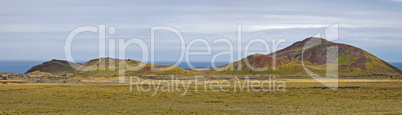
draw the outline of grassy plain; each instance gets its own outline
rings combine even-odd
[[[183,91],[158,92],[153,96],[153,89],[147,92],[142,92],[136,91],[137,87],[133,87],[133,93],[129,92],[129,84],[74,84],[52,83],[34,83],[22,84],[12,83],[0,85],[0,114],[87,114],[110,114],[114,113],[131,114],[233,114],[287,114],[291,113],[314,114],[348,114],[352,113],[363,114],[402,114],[402,81],[398,80],[353,79],[339,79],[339,90],[334,90],[326,89],[325,86],[311,79],[283,79],[286,84],[285,92],[273,91],[266,92],[262,91],[257,92],[244,90],[240,91],[230,90],[226,92],[222,91],[200,90],[194,91],[194,85],[190,85],[190,90],[182,97]]]

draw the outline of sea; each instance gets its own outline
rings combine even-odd
[[[46,61],[0,61],[0,72],[4,72],[19,73],[23,74],[24,73],[30,69],[31,67],[41,64]],[[200,62],[196,61],[198,62],[191,62],[192,66],[195,67],[211,67],[211,63],[209,62]],[[160,65],[172,65],[176,63],[177,62],[161,61],[155,61],[155,64]],[[178,67],[185,69],[187,69],[192,68],[185,62],[183,62],[179,64]],[[216,67],[217,66],[221,66],[230,63],[228,62],[215,62]],[[85,61],[77,61],[77,63],[83,63],[87,61]]]
[[[42,63],[46,61],[0,61],[0,72],[4,72],[19,73],[24,73],[32,67],[36,65],[42,64]],[[211,63],[209,62],[191,62],[191,64],[195,67],[211,67]],[[154,63],[160,65],[172,65],[176,63],[177,62],[161,61],[158,62],[158,61]],[[178,65],[181,68],[185,69],[189,69],[190,68],[189,65],[185,62],[183,62]],[[402,69],[402,62],[388,62],[391,64],[401,69]],[[216,62],[215,65],[218,66],[228,64],[228,62]],[[78,63],[83,63],[86,61],[78,61]]]

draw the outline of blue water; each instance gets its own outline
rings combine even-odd
[[[43,63],[44,61],[0,61],[0,72],[4,72],[19,73],[24,73],[32,67]],[[212,63],[208,62],[191,62],[191,64],[195,67],[210,67]],[[155,64],[162,65],[172,65],[176,63],[177,62],[169,62],[166,61],[162,62],[155,62]],[[181,68],[185,69],[189,69],[190,68],[187,64],[186,62],[183,62],[178,65]],[[215,62],[216,66],[219,66],[224,65],[229,63],[227,62]],[[77,61],[78,63],[82,63],[86,61]]]
[[[20,73],[24,73],[32,67],[36,65],[41,64],[46,61],[0,61],[0,72],[5,72]],[[191,62],[191,64],[195,67],[211,67],[211,63],[209,62]],[[155,64],[162,65],[171,65],[175,64],[175,62],[171,62],[163,61],[165,62],[160,61],[162,62],[155,62]],[[181,68],[185,69],[189,69],[190,68],[188,64],[185,62],[183,62],[178,65]],[[401,69],[402,67],[402,62],[391,62],[389,63]],[[224,65],[229,63],[227,62],[215,62],[216,66],[219,66]],[[84,62],[86,61],[77,61],[80,63]]]
[[[402,62],[388,62],[393,65],[394,65],[394,66],[399,68],[402,69]]]
[[[19,73],[24,73],[32,67],[39,64],[44,63],[41,61],[0,61],[0,72],[4,72]]]

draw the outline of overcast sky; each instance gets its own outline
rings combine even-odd
[[[156,26],[168,26],[179,30],[183,35],[187,45],[192,39],[201,38],[207,40],[212,48],[212,55],[229,49],[226,44],[212,42],[221,38],[231,41],[237,50],[237,27],[240,23],[242,27],[242,38],[243,50],[246,43],[255,38],[261,38],[270,43],[272,39],[286,39],[285,43],[279,45],[279,50],[295,42],[324,31],[324,29],[336,23],[339,23],[339,38],[336,42],[349,44],[363,49],[388,62],[402,62],[402,0],[340,0],[323,2],[318,0],[288,1],[268,1],[264,0],[252,1],[205,1],[194,2],[186,1],[152,1],[148,0],[140,1],[108,1],[88,0],[76,2],[69,0],[64,1],[44,0],[26,1],[12,0],[6,1],[0,0],[0,60],[38,60],[65,59],[64,44],[68,34],[77,27],[84,26],[97,26],[104,23],[107,27],[116,27],[116,34],[107,34],[105,38],[139,38],[149,45],[150,41],[150,28]],[[155,51],[156,61],[176,61],[180,53],[180,46],[178,38],[170,31],[157,31],[155,36],[156,40]],[[78,35],[74,40],[72,44],[73,57],[77,60],[88,60],[98,57],[98,40],[97,33],[86,32]],[[141,53],[138,46],[132,45],[126,50],[127,58],[141,60]],[[209,61],[213,56],[192,56],[191,61]],[[206,51],[204,45],[196,44],[190,51]],[[254,44],[250,50],[257,51],[265,51],[261,48],[262,44]],[[228,56],[220,56],[217,60],[227,60]]]

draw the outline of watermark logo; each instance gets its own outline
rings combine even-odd
[[[326,74],[325,76],[321,76],[309,70],[306,64],[305,63],[304,55],[306,50],[307,50],[311,48],[316,45],[322,44],[322,40],[320,39],[309,39],[305,44],[303,47],[301,55],[301,59],[304,71],[310,76],[318,82],[330,88],[331,89],[336,90],[338,87],[338,46],[331,46],[326,48],[326,60],[327,58],[326,65]],[[315,37],[325,38],[327,40],[338,40],[338,24],[335,24],[325,29],[325,31],[324,35],[321,35],[321,33],[316,34]]]
[[[285,81],[281,80],[276,80],[275,77],[269,76],[263,80],[252,80],[247,76],[243,78],[236,77],[235,75],[234,79],[228,80],[213,80],[205,79],[200,76],[195,76],[194,79],[186,80],[179,80],[179,78],[172,76],[170,80],[161,80],[145,79],[141,79],[136,76],[130,76],[130,92],[133,92],[133,86],[135,86],[138,92],[148,92],[152,91],[152,96],[155,96],[159,92],[181,92],[181,96],[186,95],[189,89],[193,90],[195,92],[200,92],[204,91],[205,92],[209,91],[216,92],[220,91],[225,92],[231,91],[248,92],[252,91],[255,92],[263,92],[278,91],[283,92],[286,90],[286,86]]]
[[[106,61],[99,60],[99,65],[104,65],[97,68],[93,68],[92,70],[107,70],[105,68],[114,69],[118,69],[120,78],[119,79],[119,83],[125,83],[125,71],[139,71],[145,67],[144,62],[145,63],[150,62],[152,71],[167,71],[172,69],[179,65],[184,60],[191,70],[196,71],[204,71],[204,70],[196,68],[192,64],[190,60],[190,56],[208,56],[212,55],[212,51],[211,44],[205,39],[200,38],[194,39],[186,43],[182,33],[178,30],[172,27],[163,26],[151,27],[150,44],[148,45],[144,40],[137,38],[131,38],[127,40],[123,38],[106,38],[106,34],[116,34],[116,27],[108,27],[107,29],[105,24],[101,24],[97,26],[84,26],[74,29],[67,37],[65,43],[65,56],[67,61],[71,62],[75,62],[72,55],[72,42],[77,35],[84,32],[89,32],[98,33],[99,46],[98,49],[99,58],[108,57],[117,57],[120,59],[126,59],[126,48],[131,45],[138,45],[141,49],[142,57],[139,61],[144,63],[136,66],[131,66],[123,61],[119,62],[118,68],[115,68],[115,65],[105,65],[105,63]],[[236,46],[227,38],[222,38],[214,40],[213,43],[225,43],[230,50],[218,52],[212,56],[211,62],[212,68],[215,71],[234,70],[233,64],[229,64],[223,68],[216,67],[216,59],[220,56],[228,55],[229,57],[228,62],[234,62],[234,54],[237,53],[237,60],[240,60],[244,57],[246,57],[252,53],[260,53],[267,54],[274,52],[272,63],[272,69],[276,71],[276,63],[275,52],[279,44],[286,42],[286,39],[282,38],[278,40],[273,39],[270,46],[269,42],[261,38],[254,38],[247,42],[244,47],[242,43],[242,26],[240,23],[237,27],[237,42]],[[156,40],[155,35],[157,30],[164,30],[172,33],[176,35],[179,43],[180,43],[180,56],[174,65],[166,67],[155,67],[155,51],[156,47],[155,42]],[[244,65],[254,71],[264,71],[269,68],[267,67],[258,68],[253,66],[247,58],[244,58]],[[196,43],[205,45],[207,50],[208,51],[189,51]],[[249,50],[251,46],[258,43],[264,44],[260,49],[266,50],[263,52],[253,52]],[[242,70],[243,64],[238,62],[237,70]],[[118,55],[116,55],[116,50],[115,48],[116,40],[118,45]],[[109,55],[106,57],[106,49],[108,49]],[[109,43],[108,48],[106,43]],[[235,52],[235,47],[238,50]],[[81,67],[84,68],[91,68],[89,67]]]

